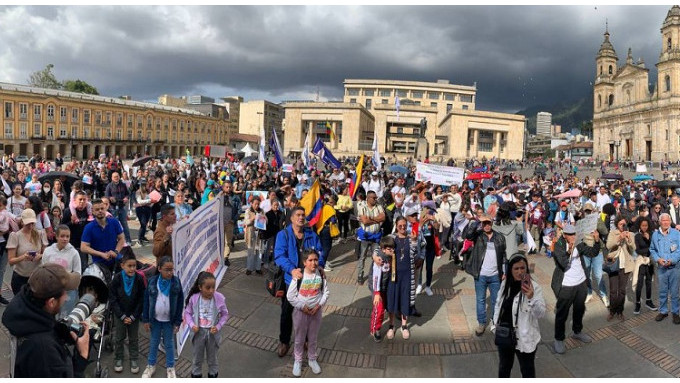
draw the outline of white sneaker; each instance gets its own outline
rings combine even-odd
[[[604,302],[605,307],[609,308],[610,304],[609,300],[607,296],[603,296],[602,299],[603,304]]]
[[[425,290],[426,295],[428,296],[432,296],[433,294],[433,293],[430,287],[426,287]]]
[[[331,272],[333,270],[330,264],[331,263],[326,263],[326,265],[324,267],[324,271],[327,272]]]
[[[138,249],[142,247],[142,244],[141,246],[140,242],[137,241],[130,247],[134,249]]]
[[[175,368],[173,367],[167,369],[167,378],[176,378]]]
[[[585,300],[585,303],[587,303],[592,300],[593,297],[592,294],[588,294]]]
[[[294,363],[292,372],[295,377],[300,377],[301,375],[301,362],[295,361]]]
[[[415,292],[416,295],[420,294],[422,291],[422,285],[419,284],[416,289]]]
[[[150,378],[154,375],[156,367],[155,365],[147,365],[142,375],[142,378]]]
[[[320,374],[321,372],[321,368],[317,361],[315,360],[310,360],[309,359],[308,364],[314,374]]]

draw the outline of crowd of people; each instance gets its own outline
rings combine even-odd
[[[175,377],[173,334],[183,320],[192,329],[194,350],[192,376],[199,377],[205,350],[210,377],[216,377],[219,331],[228,318],[225,296],[216,291],[215,276],[203,272],[185,298],[171,258],[173,225],[216,197],[222,195],[225,245],[224,262],[227,266],[236,240],[243,238],[246,250],[246,275],[261,274],[278,266],[284,272],[285,292],[282,296],[278,356],[287,356],[295,328],[293,375],[300,376],[304,350],[313,374],[322,372],[317,360],[317,340],[323,306],[330,296],[325,274],[333,271],[333,259],[341,256],[333,244],[352,243],[358,263],[357,284],[368,284],[373,302],[369,334],[377,342],[397,336],[410,339],[409,318],[423,315],[416,307],[418,294],[433,295],[433,261],[445,255],[474,279],[478,337],[491,329],[499,350],[499,377],[509,376],[516,355],[523,377],[535,376],[534,357],[541,338],[538,320],[547,314],[543,290],[530,276],[529,257],[551,256],[555,265],[551,286],[556,299],[553,350],[565,353],[566,323],[572,306],[572,337],[587,344],[592,339],[582,331],[585,307],[596,295],[609,310],[607,321],[624,320],[626,294],[630,287],[635,296],[632,314],[639,314],[643,309],[657,311],[657,322],[672,314],[673,323],[680,324],[679,272],[680,250],[680,197],[671,189],[659,187],[655,181],[639,182],[578,177],[579,167],[592,168],[596,163],[548,162],[539,167],[549,169],[522,178],[519,170],[537,165],[524,161],[465,161],[466,175],[484,171],[485,176],[456,185],[433,185],[416,179],[414,160],[387,159],[385,165],[365,163],[363,174],[356,174],[357,158],[342,158],[340,169],[315,160],[306,164],[297,158],[287,172],[268,162],[186,157],[175,159],[138,158],[131,165],[105,155],[86,161],[48,162],[34,156],[28,163],[16,163],[12,156],[3,157],[0,199],[0,276],[8,263],[12,268],[12,303],[0,296],[1,304],[9,304],[2,321],[13,334],[22,332],[16,318],[22,311],[42,309],[45,317],[66,315],[78,299],[78,290],[64,285],[63,296],[46,296],[30,282],[33,274],[51,264],[59,264],[69,276],[82,275],[92,263],[114,274],[110,296],[115,318],[115,372],[123,371],[124,339],[128,338],[131,373],[139,372],[138,330],[140,321],[152,337],[144,378],[154,375],[158,345],[163,341],[168,377]],[[145,283],[139,277],[134,249],[151,246],[157,272]],[[321,205],[314,219],[307,203],[317,191]],[[86,356],[80,351],[71,362],[78,374]],[[138,236],[133,240],[127,223],[134,218],[139,224]],[[658,296],[652,296],[652,279],[658,280]],[[386,310],[388,328],[383,335]]]

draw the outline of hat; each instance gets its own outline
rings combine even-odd
[[[622,194],[620,190],[619,191],[618,189],[614,191],[614,194]]]
[[[411,206],[405,210],[404,215],[407,216],[415,215],[419,214],[419,210],[418,207],[414,206]]]
[[[213,180],[209,180],[207,183],[207,185],[208,187],[213,186],[215,185],[215,181]]]
[[[428,209],[436,210],[436,205],[434,201],[432,201],[428,200],[421,203],[421,206],[424,208],[430,208]]]
[[[484,214],[483,214],[479,217],[479,221],[482,222],[493,222],[493,221],[488,215]]]
[[[31,209],[24,209],[21,214],[22,223],[25,225],[32,223],[36,223],[36,217],[35,212]]]
[[[592,203],[588,202],[584,205],[584,211],[587,210],[589,210],[594,211],[595,209],[594,205]]]
[[[81,277],[77,272],[69,273],[60,265],[52,263],[48,263],[39,266],[34,270],[29,278],[28,283],[33,294],[36,298],[43,299],[60,296],[65,291],[78,289]]]
[[[560,203],[560,207],[564,207],[568,206],[568,203],[564,201]]]
[[[378,174],[378,172],[376,171],[374,171],[370,174],[373,176],[377,176]]]
[[[563,233],[566,234],[576,234],[576,230],[574,226],[570,224],[568,224],[564,226]]]

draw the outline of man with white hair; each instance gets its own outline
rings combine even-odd
[[[650,254],[653,261],[657,264],[658,268],[659,313],[654,320],[660,321],[664,319],[668,316],[668,293],[671,297],[670,302],[673,319],[673,324],[680,324],[679,269],[676,267],[680,261],[680,231],[671,227],[671,216],[667,213],[663,213],[659,218],[660,226],[658,230],[653,233],[650,246]]]

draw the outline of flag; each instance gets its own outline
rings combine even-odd
[[[325,125],[326,127],[326,131],[329,136],[331,140],[331,141],[335,141],[336,138],[335,133],[332,127],[332,124],[327,120]]]
[[[396,119],[398,123],[399,120],[400,104],[400,101],[398,96],[399,95],[395,96],[396,115]]]
[[[309,190],[307,194],[300,200],[300,206],[304,208],[307,221],[310,227],[313,227],[321,217],[323,208],[323,201],[320,187],[318,179],[317,179]]]
[[[311,129],[309,129],[306,136],[303,150],[302,151],[302,159],[305,167],[309,167],[310,165],[310,158],[309,149],[311,134]]]
[[[315,227],[317,234],[320,234],[324,227],[326,222],[330,220],[329,224],[332,228],[332,225],[337,225],[337,218],[335,209],[329,205],[324,204],[320,213],[320,217],[316,223]]]
[[[280,144],[275,130],[272,128],[272,134],[270,140],[270,147],[274,154],[275,166],[280,169],[283,165],[282,152]],[[274,160],[272,163],[274,164]]]
[[[362,154],[356,167],[356,170],[354,175],[350,181],[349,188],[350,193],[350,197],[353,199],[356,191],[361,183],[362,179],[363,166],[364,160],[364,155]]]
[[[372,145],[373,155],[373,163],[377,170],[379,171],[381,170],[381,166],[380,157],[378,150],[378,144],[377,131],[374,131],[374,140]]]
[[[338,169],[342,166],[340,162],[335,158],[331,152],[318,137],[311,152],[321,158],[323,162],[333,167]]]
[[[265,149],[265,135],[264,128],[260,128],[260,136],[261,136],[259,148],[259,161],[262,163],[266,162]]]

